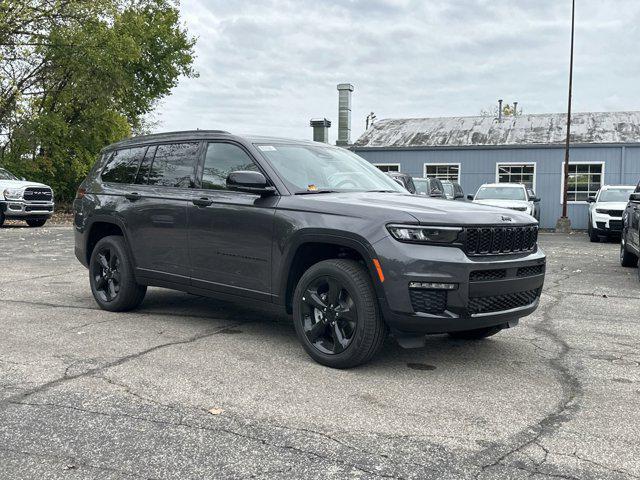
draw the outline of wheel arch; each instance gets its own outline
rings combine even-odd
[[[290,244],[284,256],[279,269],[278,294],[279,303],[284,305],[287,313],[292,313],[292,297],[298,282],[304,272],[310,267],[320,261],[337,258],[350,258],[361,262],[367,270],[371,278],[375,290],[378,297],[382,294],[382,290],[374,262],[375,252],[370,244],[363,237],[339,235],[328,233],[309,232],[297,235]]]
[[[132,255],[126,232],[126,227],[123,221],[118,217],[106,216],[94,216],[86,228],[85,252],[87,265],[89,264],[92,252],[99,240],[107,236],[115,235],[122,236],[125,241],[125,246],[131,262],[135,265],[135,260]]]

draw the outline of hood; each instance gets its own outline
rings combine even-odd
[[[37,187],[42,187],[51,188],[41,183],[28,181],[18,180],[0,180],[0,193],[7,188],[14,188]]]
[[[627,202],[597,202],[594,204],[595,208],[611,210],[625,210],[627,205]]]
[[[418,195],[398,193],[352,192],[339,192],[290,196],[283,204],[294,206],[302,210],[364,218],[380,219],[385,222],[405,222],[436,225],[481,225],[533,224],[538,222],[525,212],[507,211],[492,206],[476,204],[469,202],[460,202]]]
[[[529,202],[524,200],[509,200],[489,199],[484,200],[474,200],[473,203],[484,205],[487,205],[504,208],[518,208],[529,207],[531,206]]]

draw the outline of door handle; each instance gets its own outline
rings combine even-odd
[[[205,207],[210,206],[213,202],[213,201],[205,197],[197,199],[193,199],[192,202],[195,206],[200,207]]]
[[[141,196],[139,193],[133,192],[134,193],[124,194],[125,198],[133,202],[138,200],[142,197]]]

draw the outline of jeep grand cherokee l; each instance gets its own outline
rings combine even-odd
[[[53,191],[49,186],[39,183],[19,179],[7,170],[0,168],[0,228],[4,223],[5,219],[24,220],[31,227],[39,227],[43,226],[53,213],[54,208]]]
[[[209,296],[276,307],[292,314],[297,336],[310,357],[325,365],[344,369],[367,361],[377,352],[389,330],[405,347],[424,340],[424,334],[447,333],[463,338],[481,339],[513,325],[537,308],[544,279],[545,255],[537,246],[537,222],[526,213],[411,195],[377,168],[348,150],[319,143],[260,137],[240,137],[216,130],[151,135],[130,139],[107,147],[81,186],[75,201],[75,256],[88,268],[91,290],[99,307],[112,311],[131,310],[142,303],[148,285],[159,286]]]

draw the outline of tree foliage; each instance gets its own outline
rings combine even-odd
[[[518,108],[516,101],[513,105],[506,103],[502,107],[502,117],[508,117],[518,116],[523,113],[522,108]],[[480,111],[480,115],[486,117],[493,117],[498,118],[499,114],[499,106],[495,105],[487,108]]]
[[[0,164],[18,175],[50,184],[60,199],[70,199],[102,147],[143,129],[145,116],[176,86],[180,76],[196,76],[192,68],[194,40],[180,23],[178,5],[170,0],[0,0]]]

